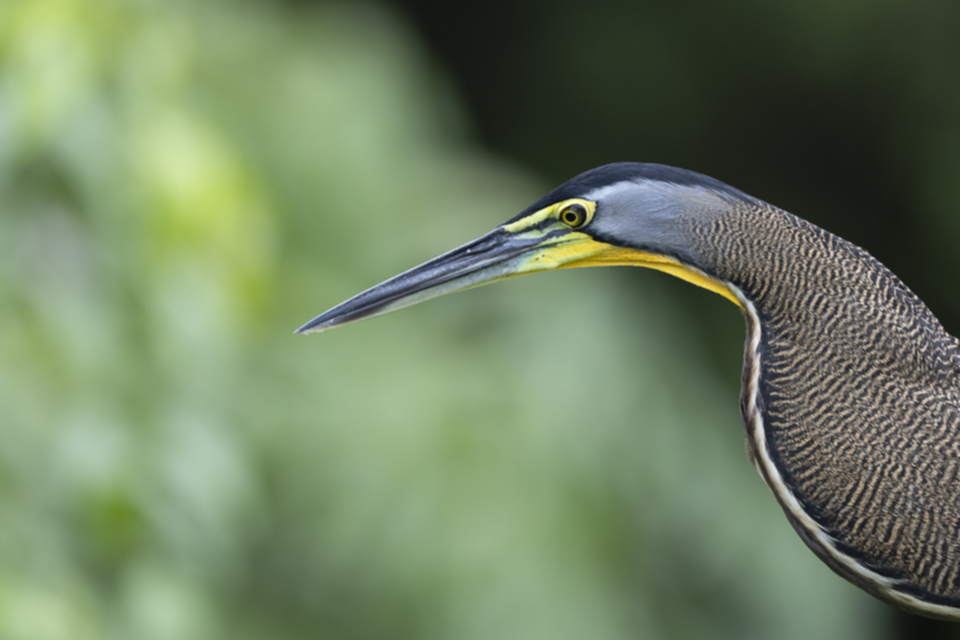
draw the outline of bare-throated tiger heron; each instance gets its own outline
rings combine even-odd
[[[590,170],[565,183],[509,221],[476,240],[388,280],[340,304],[298,329],[300,333],[319,331],[393,311],[437,296],[526,273],[572,267],[632,265],[662,270],[724,296],[742,309],[747,326],[740,406],[753,462],[804,542],[837,573],[876,596],[914,613],[960,620],[960,344],[898,278],[864,250],[805,221],[705,175],[655,164],[617,163]]]

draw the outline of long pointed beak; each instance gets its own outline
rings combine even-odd
[[[555,268],[561,265],[545,257],[570,243],[579,244],[588,237],[580,233],[559,230],[546,233],[514,233],[499,227],[484,236],[381,283],[353,297],[318,316],[298,329],[296,333],[317,332],[391,312],[442,295],[494,282],[525,273]]]

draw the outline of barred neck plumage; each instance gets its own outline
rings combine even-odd
[[[960,604],[960,356],[957,340],[946,332],[930,311],[900,280],[864,250],[773,206],[742,204],[698,231],[696,237],[713,245],[712,255],[719,257],[713,275],[730,283],[743,298],[748,330],[744,361],[741,411],[759,469],[791,521],[808,545],[839,574],[890,602],[937,616],[954,617]]]

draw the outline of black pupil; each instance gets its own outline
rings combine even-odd
[[[570,225],[577,225],[582,222],[584,215],[582,208],[577,206],[573,206],[565,210],[563,217],[565,222]]]

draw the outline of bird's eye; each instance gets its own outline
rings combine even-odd
[[[560,221],[569,227],[575,229],[584,225],[587,221],[588,217],[588,213],[585,207],[580,204],[575,203],[567,206],[562,209],[559,215]]]

